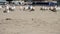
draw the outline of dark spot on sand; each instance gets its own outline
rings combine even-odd
[[[1,22],[0,24],[2,24]]]
[[[4,20],[13,20],[11,18],[7,18]]]
[[[32,17],[32,22],[34,20]]]
[[[7,13],[6,9],[4,12],[3,10],[3,13]]]

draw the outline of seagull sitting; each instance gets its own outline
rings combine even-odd
[[[10,7],[9,10],[14,11],[14,9],[17,7],[14,6],[12,7]]]
[[[27,5],[25,8],[26,10],[30,8],[28,7]]]
[[[33,6],[30,6],[30,10],[33,11],[34,11],[34,10]]]
[[[6,9],[5,8],[4,13],[9,13],[10,11]]]
[[[17,7],[14,6],[10,8],[14,9]]]
[[[41,10],[45,10],[46,9],[43,5],[43,7],[41,7]]]
[[[52,9],[53,9],[53,7],[49,7]]]
[[[55,6],[56,10],[60,10],[60,7],[56,7]]]
[[[51,7],[48,9],[54,12],[56,12],[56,8],[55,7]]]
[[[26,6],[25,5],[24,10],[28,10],[29,8],[30,7]]]

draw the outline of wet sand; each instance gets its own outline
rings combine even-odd
[[[3,10],[0,10],[0,34],[60,34],[60,11],[54,12],[47,10],[40,10],[40,7],[36,6],[35,7],[35,11],[30,11],[32,12],[28,11],[24,11],[19,9],[19,7],[16,8],[15,11],[11,11],[10,13],[3,13]],[[11,20],[4,20],[7,18],[11,18]]]

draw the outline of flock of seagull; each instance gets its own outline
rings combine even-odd
[[[0,9],[4,8],[6,9],[2,12],[6,13],[10,13],[8,12],[13,11],[16,9],[16,6],[7,4],[7,5],[0,6]],[[51,6],[49,7],[45,6],[40,7],[40,10],[50,10],[54,12],[57,12],[55,11],[60,10],[60,7],[54,6],[55,7]],[[28,5],[26,6],[22,7],[24,6],[20,6],[20,9],[23,10],[27,10],[34,11],[35,9],[32,5]]]

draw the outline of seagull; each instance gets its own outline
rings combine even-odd
[[[12,5],[11,9],[15,9],[17,7],[13,6]]]
[[[11,6],[10,8],[9,6],[9,10],[14,11],[14,10],[16,7],[15,6]]]
[[[28,5],[29,6],[25,6],[25,10],[32,10],[34,8],[32,6]]]
[[[50,7],[52,9],[55,7]]]
[[[11,12],[9,11],[9,7],[10,6],[6,5],[5,10],[2,12],[7,13]]]
[[[28,10],[30,8],[27,6],[25,6],[23,10]]]
[[[60,7],[58,6],[59,7],[55,6],[56,10],[60,10]]]
[[[48,9],[54,12],[56,12],[56,8],[55,7],[51,7]]]
[[[34,7],[32,6],[30,6],[30,10],[33,11],[34,11]]]
[[[6,9],[5,8],[4,13],[9,13],[10,11]]]
[[[28,10],[29,8],[29,6],[26,6],[25,9]]]

